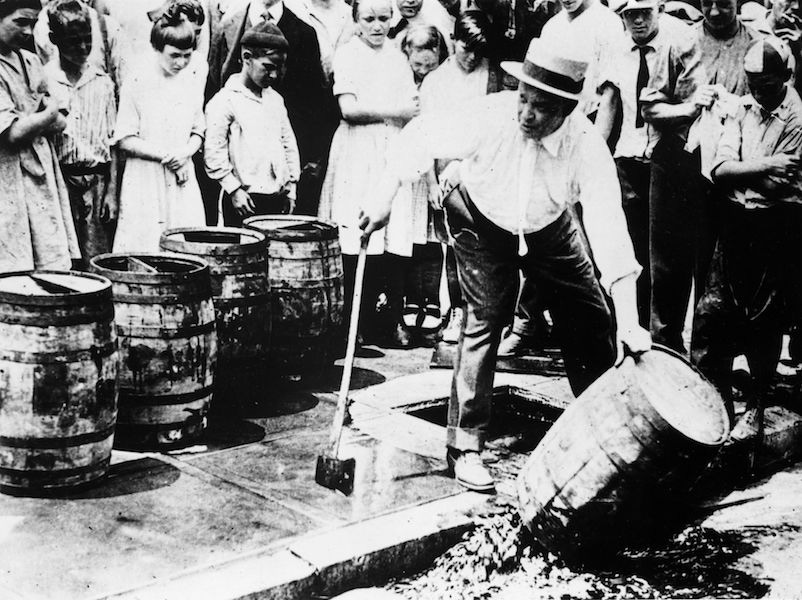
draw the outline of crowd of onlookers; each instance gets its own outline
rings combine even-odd
[[[745,353],[758,386],[768,379],[777,363],[783,333],[792,332],[791,357],[798,358],[796,331],[800,290],[798,177],[802,131],[802,104],[798,95],[802,25],[798,0],[771,0],[771,6],[733,0],[703,0],[699,3],[653,0],[495,0],[323,0],[0,0],[0,178],[3,199],[0,270],[85,268],[92,257],[104,252],[155,252],[162,230],[175,226],[239,225],[251,214],[293,213],[318,216],[339,226],[348,298],[361,242],[358,219],[380,181],[395,135],[416,115],[470,109],[471,101],[518,85],[499,65],[504,60],[522,60],[533,37],[564,49],[589,63],[578,109],[594,122],[615,159],[628,227],[642,272],[638,282],[638,315],[657,343],[685,352],[684,327],[692,292],[696,309],[690,352],[702,371],[726,389],[733,356]],[[442,207],[443,198],[460,191],[460,164],[438,160],[427,174],[398,191],[388,227],[369,238],[361,332],[364,341],[404,347],[440,337],[456,342],[462,315],[459,279]],[[545,342],[550,331],[537,290],[522,280],[518,306],[499,353],[510,355]],[[441,272],[445,271],[449,307],[440,307]]]

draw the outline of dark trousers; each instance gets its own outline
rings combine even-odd
[[[774,374],[780,354],[785,323],[785,309],[788,299],[792,297],[797,274],[789,272],[789,247],[798,245],[796,232],[790,231],[788,207],[748,210],[733,202],[729,202],[722,207],[719,240],[705,291],[695,310],[691,351],[692,360],[699,369],[721,392],[726,399],[731,399],[732,360],[741,353],[746,356],[757,394],[768,386]]]
[[[408,268],[409,258],[386,253],[381,255],[369,255],[366,260],[359,318],[359,331],[366,342],[384,341],[395,325],[401,322],[403,307],[404,272]],[[357,256],[343,254],[344,287],[346,310],[346,321],[350,321],[351,307],[354,291]],[[376,310],[382,293],[385,297],[385,303]]]
[[[429,304],[439,305],[439,292],[443,263],[442,245],[438,242],[432,242],[425,244],[414,244],[412,257],[405,275],[404,293],[407,304],[415,304],[422,306]]]
[[[709,190],[703,183],[698,156],[684,152],[680,139],[667,135],[658,144],[652,156],[649,202],[649,229],[651,288],[651,316],[650,327],[653,341],[684,353],[685,349],[682,337],[692,283],[696,284],[696,300],[702,295],[715,243],[714,219]]]
[[[454,241],[461,286],[466,305],[466,315],[459,341],[448,412],[447,445],[458,450],[481,450],[484,433],[489,424],[496,357],[502,329],[514,309],[519,287],[519,269],[540,294],[540,298],[553,316],[555,336],[560,343],[570,384],[575,394],[579,394],[614,363],[615,349],[612,317],[576,224],[568,211],[544,229],[525,236],[529,250],[526,256],[519,258],[517,236],[499,228],[484,217],[469,201],[454,194],[446,205],[449,224]]]
[[[101,214],[105,191],[109,184],[110,170],[108,163],[89,168],[61,165],[71,206],[72,216],[81,253],[79,264],[81,269],[88,269],[90,260],[100,254],[111,252],[116,223],[102,222]]]
[[[624,212],[636,259],[641,266],[642,270],[637,282],[637,305],[639,322],[642,327],[649,329],[651,309],[651,289],[649,235],[650,224],[649,217],[649,197],[651,173],[650,163],[630,158],[619,158],[615,161],[621,186],[622,196],[622,207]]]
[[[250,195],[255,207],[254,215],[285,214],[288,212],[290,204],[289,199],[286,194],[258,194],[252,193]],[[242,227],[243,220],[234,209],[228,194],[224,194],[223,199],[223,211],[224,225],[230,227]]]

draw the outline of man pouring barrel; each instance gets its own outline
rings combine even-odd
[[[428,170],[435,158],[460,159],[460,194],[452,194],[443,202],[456,250],[461,289],[467,304],[459,342],[448,412],[447,459],[458,483],[471,490],[493,491],[494,480],[480,459],[484,433],[489,423],[496,356],[502,328],[513,311],[518,290],[519,269],[537,286],[551,313],[572,391],[577,395],[614,364],[616,357],[616,323],[618,342],[632,354],[650,349],[650,334],[638,325],[634,285],[641,268],[636,262],[621,205],[620,189],[614,162],[601,135],[577,108],[587,64],[582,58],[569,56],[571,43],[559,48],[547,48],[534,39],[523,62],[502,62],[504,70],[519,80],[519,90],[492,94],[467,105],[464,110],[425,115],[411,121],[398,138],[377,196],[363,210],[360,224],[366,236],[386,225],[394,195],[402,180],[413,180]],[[592,262],[570,205],[582,204],[584,226],[593,256]],[[614,320],[604,296],[605,290],[612,299],[616,315]],[[601,274],[597,279],[593,261]]]

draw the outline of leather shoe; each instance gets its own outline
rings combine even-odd
[[[454,450],[449,450],[447,454],[447,459],[449,470],[454,476],[456,481],[462,486],[470,490],[480,492],[490,492],[495,490],[495,484],[493,478],[489,471],[482,461],[479,452],[473,451],[466,451],[462,452]]]

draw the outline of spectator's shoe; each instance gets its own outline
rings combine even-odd
[[[419,319],[418,326],[422,332],[430,333],[439,330],[442,326],[442,317],[440,307],[434,304],[427,304],[422,310]]]
[[[448,322],[442,334],[442,341],[449,343],[457,343],[458,341],[464,314],[463,308],[459,307],[453,307],[449,312]]]
[[[421,311],[421,307],[417,304],[406,304],[403,309],[402,318],[404,326],[410,329],[413,329],[420,326],[418,322]]]
[[[495,484],[492,476],[487,468],[482,461],[479,452],[473,451],[468,451],[460,452],[449,448],[447,455],[447,459],[449,470],[453,475],[458,484],[470,490],[480,492],[491,492],[495,490]]]
[[[759,430],[760,410],[756,407],[749,407],[738,420],[730,433],[730,437],[732,441],[744,441],[757,435]]]

